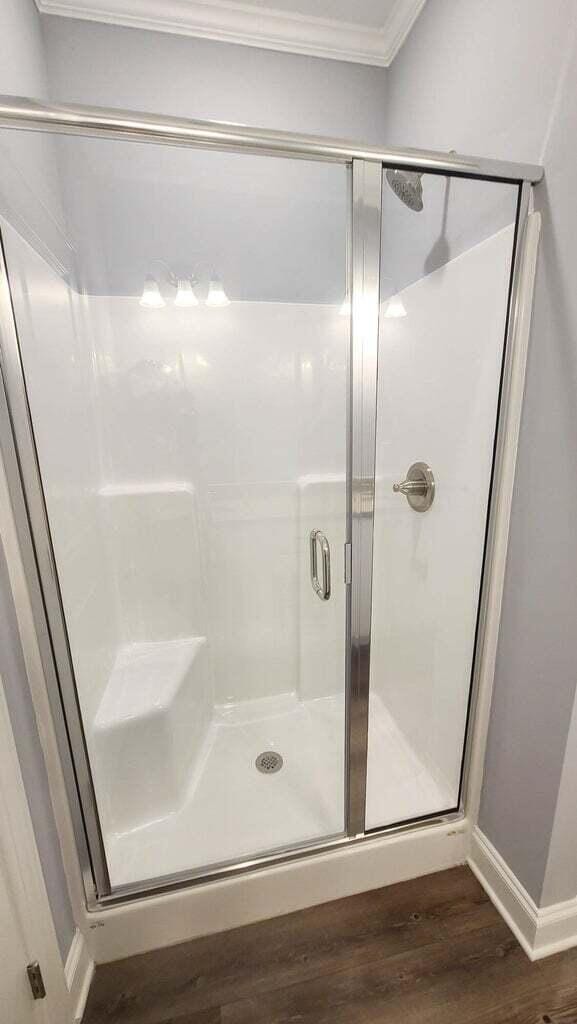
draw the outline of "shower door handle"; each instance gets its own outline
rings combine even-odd
[[[330,551],[329,543],[326,537],[322,531],[318,529],[313,529],[310,534],[309,540],[310,546],[310,568],[311,582],[314,590],[320,600],[326,601],[330,598],[331,594]],[[322,585],[319,581],[318,574],[318,549],[320,546],[322,561]]]

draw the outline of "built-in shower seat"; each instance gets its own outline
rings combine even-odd
[[[209,682],[207,642],[205,637],[191,637],[169,641],[129,644],[119,651],[94,722],[93,740],[95,757],[98,762],[98,776],[107,831],[124,832],[165,816],[178,808],[184,798],[189,780],[200,752],[210,717]]]

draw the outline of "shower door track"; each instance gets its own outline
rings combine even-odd
[[[389,825],[356,835],[343,834],[276,849],[270,854],[265,853],[257,857],[215,865],[210,865],[194,870],[117,887],[109,895],[87,898],[87,905],[90,910],[96,910],[177,890],[230,878],[263,868],[292,863],[313,856],[350,848],[386,837],[400,836],[452,824],[456,826],[464,820],[463,808],[410,820],[397,825]]]
[[[39,646],[62,762],[88,906],[93,909],[229,876],[392,835],[462,820],[471,766],[471,729],[477,697],[488,602],[497,503],[506,442],[504,430],[508,408],[514,340],[520,318],[520,273],[532,183],[542,180],[542,167],[417,150],[380,149],[337,140],[221,124],[86,107],[56,107],[21,98],[0,96],[0,127],[28,131],[53,132],[149,143],[192,146],[343,163],[351,168],[351,226],[349,249],[352,308],[347,423],[347,541],[352,548],[352,579],[346,584],[347,602],[346,644],[345,833],[276,850],[264,855],[115,888],[111,887],[80,711],[39,466],[4,255],[0,246],[0,342],[3,385],[0,396],[0,426],[3,454],[33,614],[36,635],[29,640]],[[459,800],[455,809],[366,832],[365,827],[373,526],[382,168],[387,165],[434,173],[517,184],[519,192],[492,473]]]

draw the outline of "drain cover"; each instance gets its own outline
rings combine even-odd
[[[255,761],[255,765],[259,772],[270,774],[278,772],[283,767],[283,758],[279,753],[272,751],[265,751],[258,755]]]

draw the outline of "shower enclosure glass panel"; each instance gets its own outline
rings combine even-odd
[[[61,187],[52,194],[50,218],[33,185],[3,189],[2,234],[26,385],[82,719],[112,888],[305,844],[344,832],[345,711],[344,688],[347,367],[350,317],[338,315],[346,290],[349,181],[345,166],[102,140],[43,136],[44,155],[58,167]],[[10,139],[13,162],[28,174],[30,138]],[[311,554],[316,554],[319,587],[311,585]],[[333,584],[328,601],[326,571],[330,554]],[[311,553],[310,531],[322,531]]]
[[[366,827],[372,829],[458,808],[460,785],[492,469],[518,193],[516,185],[431,175],[408,175],[389,171],[384,174],[382,228],[371,647]]]

